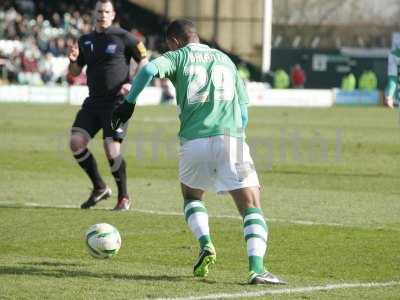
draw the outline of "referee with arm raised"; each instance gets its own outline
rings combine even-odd
[[[81,37],[76,44],[71,47],[68,55],[70,60],[69,75],[77,76],[82,72],[82,68],[86,65],[87,81],[89,89],[89,96],[84,102],[76,117],[71,129],[70,147],[76,160],[89,177],[93,185],[93,189],[88,199],[80,206],[83,210],[95,205],[100,201],[111,196],[111,190],[106,184],[99,173],[95,158],[87,147],[91,139],[102,129],[103,133],[104,149],[111,168],[111,172],[118,188],[118,201],[114,209],[122,211],[130,209],[131,201],[127,191],[126,164],[121,154],[121,143],[126,134],[127,124],[114,132],[111,128],[111,113],[115,106],[124,100],[122,94],[130,89],[129,79],[130,63],[132,57],[138,64],[139,68],[148,62],[145,48],[143,44],[135,39],[130,33],[123,29],[112,25],[115,15],[114,5],[111,0],[97,0],[93,14],[95,25],[94,31]]]

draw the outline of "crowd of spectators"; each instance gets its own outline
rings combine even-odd
[[[37,0],[3,0],[0,6],[0,84],[4,82],[35,85],[50,84],[64,84],[68,82],[72,84],[85,84],[86,79],[84,74],[78,78],[67,78],[67,70],[69,62],[67,56],[68,46],[73,43],[83,34],[90,32],[93,28],[91,16],[92,2],[87,0],[65,1]],[[147,46],[156,46],[158,36],[149,36],[147,42]],[[132,29],[132,33],[138,38],[144,41],[144,36],[137,29]]]

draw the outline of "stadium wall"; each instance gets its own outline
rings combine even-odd
[[[39,86],[17,85],[10,85],[6,86],[0,86],[0,102],[14,102],[37,103],[46,103],[63,104],[81,105],[86,97],[88,96],[88,90],[87,86]],[[140,95],[138,101],[139,105],[155,105],[160,104],[162,95],[162,89],[155,87],[147,87]]]
[[[379,105],[381,102],[381,93],[378,91],[362,91],[358,90],[352,91],[344,91],[336,88],[335,93],[335,104],[340,105]]]
[[[267,84],[256,82],[249,82],[247,85],[247,89],[249,96],[251,106],[263,106],[306,107],[329,107],[333,105],[335,97],[334,90],[328,89],[323,90],[305,89],[270,89]]]
[[[345,92],[339,89],[271,89],[267,84],[258,82],[249,82],[246,84],[251,106],[265,106],[296,107],[330,107],[336,104],[365,105],[380,105],[380,94],[378,91],[368,92],[361,91]],[[6,86],[0,86],[0,102],[48,103],[61,104],[81,105],[84,100],[88,95],[88,90],[87,86],[39,86],[17,85],[10,85]],[[157,105],[162,103],[162,89],[158,87],[147,87],[140,95],[138,101],[138,105]]]
[[[342,50],[332,49],[304,49],[274,48],[272,51],[271,70],[284,69],[289,75],[293,65],[300,63],[306,74],[307,79],[305,84],[305,88],[309,89],[321,89],[340,88],[343,77],[350,72],[354,74],[358,81],[361,75],[364,71],[371,70],[377,75],[378,81],[378,89],[384,90],[387,83],[387,56],[390,49],[369,49],[343,48]],[[272,84],[273,78],[266,78]]]

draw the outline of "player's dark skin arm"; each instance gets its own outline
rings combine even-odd
[[[158,73],[158,68],[151,62],[145,65],[139,72],[137,76],[133,79],[131,91],[130,89],[129,94],[125,95],[125,101],[114,109],[112,113],[111,126],[114,130],[124,125],[131,117],[134,111],[136,99],[140,93],[150,82]]]

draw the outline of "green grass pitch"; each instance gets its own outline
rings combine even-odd
[[[129,189],[134,199],[134,209],[126,213],[109,212],[116,200],[114,196],[98,205],[98,209],[83,211],[77,208],[88,197],[90,185],[84,174],[74,162],[68,149],[69,128],[79,107],[58,105],[0,104],[0,299],[144,299],[148,298],[185,299],[400,299],[400,133],[398,112],[376,107],[338,107],[327,109],[250,108],[250,123],[247,136],[263,187],[262,202],[269,226],[269,248],[266,262],[269,269],[289,281],[287,286],[246,286],[247,261],[240,219],[230,198],[208,193],[205,200],[210,216],[210,224],[219,258],[207,279],[200,280],[192,276],[192,265],[198,253],[197,243],[187,228],[182,215],[182,203],[177,176],[177,133],[178,127],[176,110],[173,106],[137,107],[123,150],[128,163]],[[119,229],[123,243],[119,254],[111,260],[94,260],[86,251],[83,236],[88,226],[101,222],[111,223]],[[91,145],[100,169],[108,184],[116,191],[102,148],[102,142],[99,135]]]

